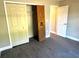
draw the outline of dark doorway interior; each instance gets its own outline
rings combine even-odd
[[[32,5],[32,13],[33,25],[33,33],[34,37],[32,38],[36,38],[34,39],[38,40],[38,24],[37,17],[37,13],[36,6],[34,5]]]

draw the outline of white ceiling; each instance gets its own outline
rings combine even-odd
[[[52,0],[50,1],[54,4],[58,4],[60,2],[65,1],[63,0]]]

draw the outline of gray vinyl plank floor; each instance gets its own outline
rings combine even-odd
[[[26,44],[21,45],[11,48],[13,49],[9,49],[7,50],[2,52],[1,54],[1,58],[78,58],[79,56],[79,42],[74,41],[70,39],[65,38],[52,34],[51,33],[51,37],[46,39],[46,40],[42,42],[38,42],[38,41],[34,39],[30,39],[30,42]]]

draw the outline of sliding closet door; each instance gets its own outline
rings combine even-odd
[[[13,47],[14,46],[19,45],[25,43],[27,43],[29,41],[28,36],[28,26],[27,13],[26,12],[27,6],[22,4],[17,4],[7,3],[6,6],[8,18],[9,25],[11,37]]]

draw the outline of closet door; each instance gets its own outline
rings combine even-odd
[[[27,11],[26,13],[27,6],[22,4],[15,4],[7,3],[6,6],[8,16],[8,20],[10,31],[12,43],[13,46],[19,45],[25,43],[29,42],[28,35],[28,24],[27,15]]]

